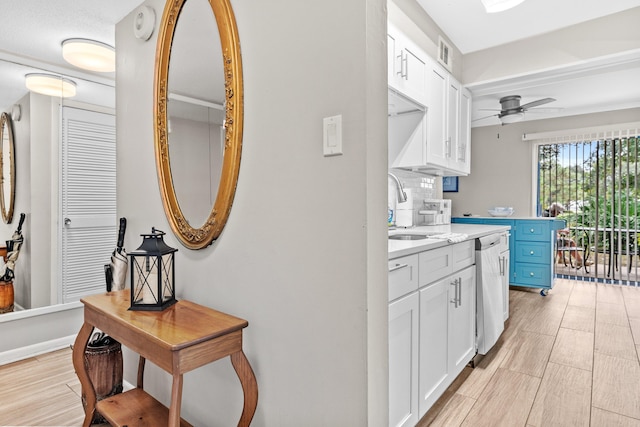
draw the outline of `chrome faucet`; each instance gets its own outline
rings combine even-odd
[[[390,176],[394,181],[395,182],[398,195],[398,202],[406,202],[407,200],[407,196],[400,181],[396,175],[390,172],[388,172],[388,176]]]

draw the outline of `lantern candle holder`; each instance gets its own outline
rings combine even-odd
[[[149,311],[161,311],[176,303],[175,292],[175,273],[174,266],[176,249],[169,246],[163,241],[164,232],[153,227],[150,234],[141,234],[143,241],[139,248],[129,253],[131,269],[131,303],[130,310]]]

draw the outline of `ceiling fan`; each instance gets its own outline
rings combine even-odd
[[[520,105],[521,96],[517,95],[511,95],[500,98],[501,109],[499,113],[473,120],[474,121],[482,120],[487,118],[496,116],[500,119],[503,125],[516,122],[522,120],[524,117],[524,112],[532,108],[556,101],[554,98],[544,98],[522,105]]]

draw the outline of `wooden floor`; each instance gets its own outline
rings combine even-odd
[[[517,287],[510,290],[510,317],[500,341],[474,369],[468,368],[459,379],[422,419],[419,426],[591,426],[595,427],[618,426],[640,426],[640,289],[633,287],[558,279],[547,297],[541,297],[537,290],[523,290]]]
[[[499,343],[474,369],[467,368],[459,379],[424,417],[418,426],[591,426],[595,427],[620,426],[640,426],[640,288],[557,279],[553,289],[547,297],[541,297],[536,290],[524,290],[513,288],[510,292],[510,317]],[[0,367],[0,426],[80,426],[83,418],[80,396],[80,386],[72,366],[70,348]]]
[[[80,385],[72,365],[70,349],[65,349],[6,365],[0,367],[0,426],[80,426],[84,418],[80,395]]]

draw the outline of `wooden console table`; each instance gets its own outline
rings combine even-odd
[[[96,409],[112,426],[126,426],[130,427],[156,425],[174,427],[190,425],[180,417],[181,399],[184,373],[227,356],[229,356],[241,383],[244,395],[244,406],[238,426],[249,426],[256,409],[258,392],[256,380],[252,369],[242,349],[242,330],[248,325],[248,321],[187,301],[180,301],[163,311],[129,311],[130,299],[128,290],[124,290],[86,297],[81,300],[84,305],[84,323],[77,336],[73,349],[73,364],[80,381],[85,412],[84,427],[89,427]],[[94,328],[98,328],[140,355],[137,383],[137,388],[96,402],[96,394],[85,364],[85,349]],[[143,390],[144,365],[146,358],[173,376],[170,407],[167,408]]]

